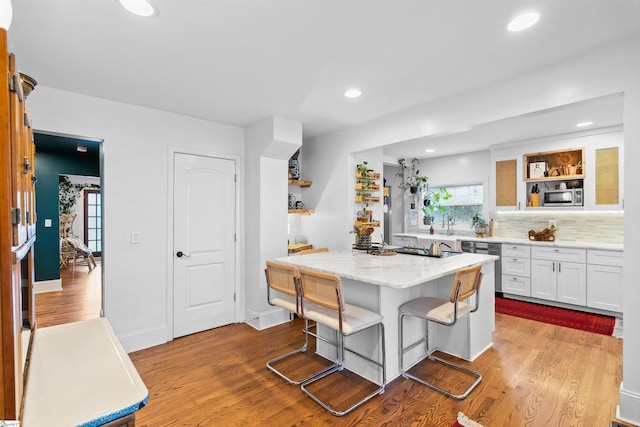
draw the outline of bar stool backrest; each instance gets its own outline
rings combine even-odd
[[[333,275],[311,270],[304,269],[300,269],[301,285],[303,298],[311,302],[327,308],[341,312],[344,311],[344,307],[341,282],[338,276]]]
[[[265,271],[267,279],[268,285],[273,289],[284,294],[292,296],[297,296],[297,282],[300,276],[299,270],[295,266],[268,260],[266,263],[267,267]]]
[[[477,292],[481,278],[481,272],[482,264],[477,264],[472,266],[458,270],[455,277],[450,300],[451,303],[456,303],[457,301],[464,300],[472,296]]]

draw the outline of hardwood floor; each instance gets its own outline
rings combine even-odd
[[[149,390],[149,405],[137,412],[136,426],[287,426],[291,425],[406,426],[450,427],[459,411],[486,426],[562,426],[609,427],[615,416],[621,378],[622,341],[615,338],[541,323],[496,313],[496,329],[493,347],[469,365],[483,374],[483,380],[466,400],[455,401],[412,381],[400,377],[387,386],[386,391],[345,417],[338,418],[328,414],[295,386],[287,384],[264,367],[267,360],[291,350],[303,342],[302,321],[298,320],[263,331],[257,331],[245,324],[235,324],[183,337],[162,345],[136,352],[130,355]],[[81,298],[94,302],[96,297],[84,297],[69,284],[68,296],[37,295],[38,325],[77,320],[84,316],[97,314],[95,308],[77,309]],[[319,363],[311,351],[289,364],[291,368],[300,369]],[[347,381],[354,378],[345,374],[346,385],[333,384],[324,391],[340,394],[354,392],[357,387]],[[54,299],[59,304],[55,309],[45,306]],[[91,285],[80,287],[89,292],[96,291]]]
[[[86,265],[78,264],[73,272],[69,269],[61,269],[61,275],[63,290],[36,294],[35,302],[36,310],[36,323],[38,328],[100,317],[101,301],[101,263],[97,258],[97,266],[91,272]]]

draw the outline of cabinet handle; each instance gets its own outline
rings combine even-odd
[[[553,262],[552,265],[552,271],[555,272],[555,262]]]
[[[561,263],[558,263],[558,271],[560,274],[561,270]]]

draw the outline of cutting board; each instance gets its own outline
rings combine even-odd
[[[299,243],[295,243],[297,244],[290,244],[288,245],[288,249],[289,253],[297,253],[303,250],[310,249],[312,249],[313,246],[310,244],[304,243],[306,244]]]

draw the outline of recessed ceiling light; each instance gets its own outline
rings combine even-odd
[[[592,125],[594,123],[591,121],[587,121],[583,122],[576,124],[576,127],[584,127]]]
[[[350,98],[357,98],[361,96],[362,94],[362,93],[359,89],[355,89],[354,87],[354,89],[350,89],[345,92],[344,95],[345,97]]]
[[[139,16],[146,17],[151,17],[157,15],[157,9],[152,6],[148,1],[144,0],[120,0],[121,5],[127,10],[132,13]]]
[[[511,21],[508,26],[508,30],[514,32],[521,31],[526,29],[532,26],[537,23],[540,17],[538,13],[534,12],[525,13],[518,16]]]
[[[430,149],[425,149],[426,154],[427,153],[431,153],[435,152],[435,149],[429,148]]]

